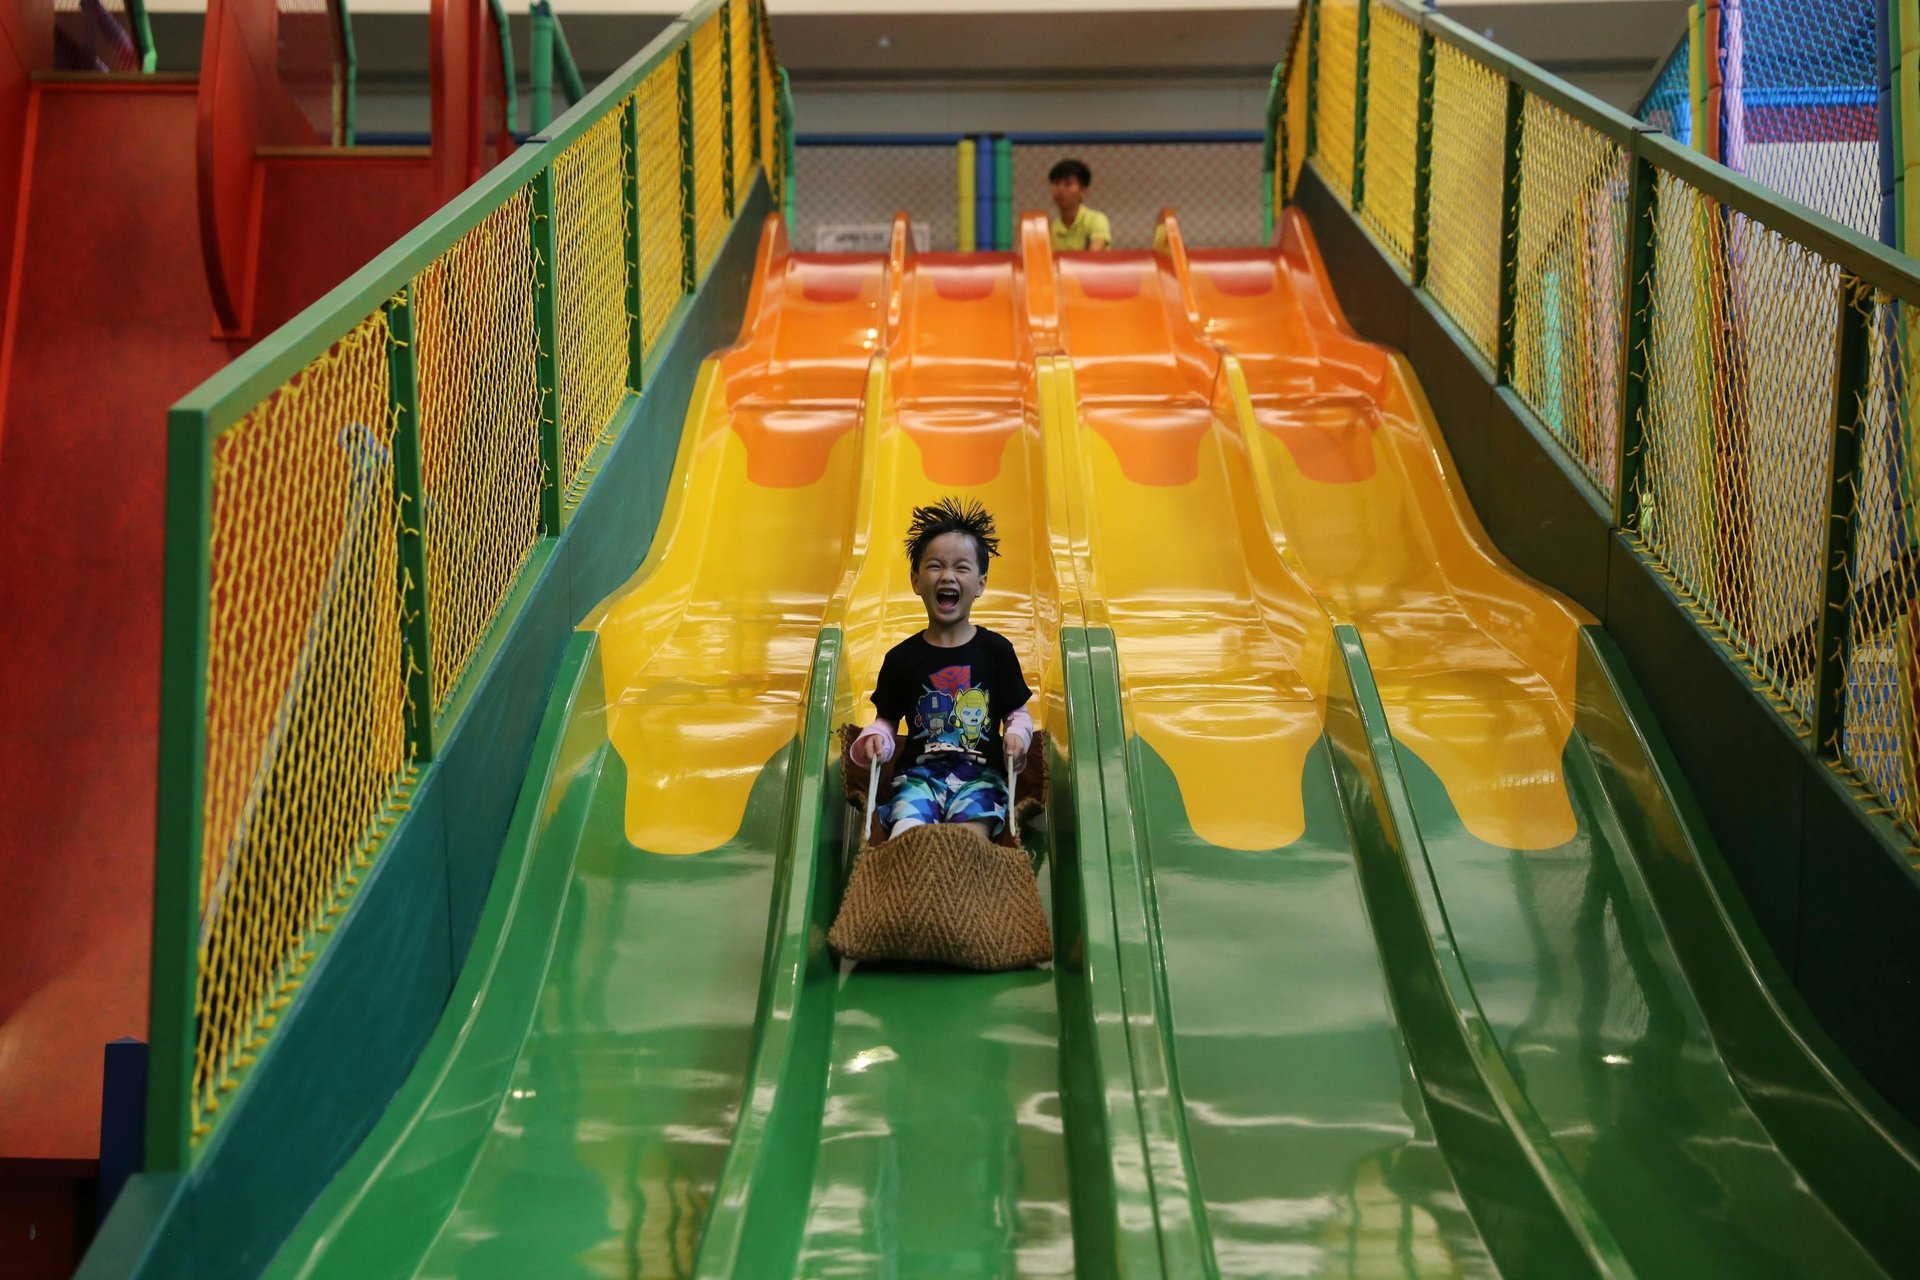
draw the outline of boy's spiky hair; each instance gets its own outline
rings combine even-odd
[[[917,572],[926,549],[935,538],[950,533],[965,533],[974,540],[980,557],[980,572],[985,575],[988,562],[999,553],[999,542],[993,518],[981,502],[947,497],[934,504],[917,507],[913,510],[905,545],[913,570]]]

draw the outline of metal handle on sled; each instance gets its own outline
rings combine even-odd
[[[872,758],[870,766],[870,776],[865,809],[865,821],[861,839],[863,844],[871,839],[876,806],[877,791],[882,763],[876,751]]]

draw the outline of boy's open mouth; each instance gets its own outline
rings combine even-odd
[[[960,593],[957,587],[939,587],[935,594],[936,603],[943,608],[956,608],[960,600]]]

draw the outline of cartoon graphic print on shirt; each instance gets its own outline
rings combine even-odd
[[[914,734],[924,740],[923,752],[978,750],[986,728],[988,697],[985,688],[971,685],[971,665],[955,665],[932,673],[929,687],[922,692],[914,713]]]

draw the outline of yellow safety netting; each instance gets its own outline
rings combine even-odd
[[[1351,196],[1356,123],[1359,23],[1359,0],[1323,0],[1319,7],[1316,101],[1314,111],[1314,158],[1320,173],[1334,193],[1344,200]]]
[[[727,180],[724,151],[723,76],[720,16],[717,12],[693,33],[692,46],[696,251],[699,268],[703,272],[717,253],[727,227],[725,184]]]
[[[1505,158],[1504,129],[1507,86],[1503,77],[1445,42],[1436,43],[1426,288],[1490,363],[1496,356],[1498,337],[1502,176]]]
[[[1642,551],[1674,582],[1702,622],[1725,639],[1790,722],[1804,729],[1812,713],[1814,645],[1822,597],[1821,555],[1829,461],[1839,271],[1834,264],[1666,173],[1659,178],[1648,392],[1635,534]]]
[[[557,321],[562,493],[570,496],[590,453],[609,426],[626,387],[629,368],[624,184],[620,110],[608,113],[554,161],[555,242],[557,255],[555,312]]]
[[[386,315],[376,311],[219,437],[214,445],[205,678],[208,750],[203,815],[194,1074],[189,1113],[193,1132],[202,1134],[306,967],[306,940],[328,924],[337,887],[361,867],[391,820],[397,789],[408,774],[402,644]]]
[[[637,172],[641,227],[641,311],[645,351],[651,353],[684,291],[683,176],[680,133],[685,107],[681,100],[677,65],[669,60],[650,73],[637,92],[638,130]]]
[[[539,536],[539,500],[543,475],[538,449],[539,393],[536,359],[530,190],[522,188],[416,277],[410,292],[419,401],[429,615],[435,708],[445,706]]]
[[[1873,794],[1862,799],[1912,832],[1920,829],[1920,777],[1916,777],[1916,642],[1915,610],[1920,603],[1920,524],[1913,508],[1920,485],[1910,440],[1920,366],[1920,313],[1878,291],[1858,289],[1848,303],[1870,325],[1868,378],[1855,410],[1859,424],[1857,486],[1841,500],[1854,502],[1855,548],[1847,565],[1848,655],[1840,741],[1835,745],[1853,777]]]
[[[1362,217],[1404,271],[1411,269],[1414,234],[1414,186],[1420,82],[1418,28],[1411,20],[1382,5],[1371,9],[1365,53],[1368,79]]]
[[[729,0],[729,29],[731,72],[731,101],[733,112],[733,186],[736,210],[742,204],[751,185],[756,166],[755,152],[756,136],[753,126],[755,93],[753,50],[753,25],[756,19],[755,6],[746,0]]]
[[[1626,213],[1627,156],[1621,147],[1536,96],[1525,99],[1516,275],[1513,385],[1601,493],[1611,494],[1617,464]]]

